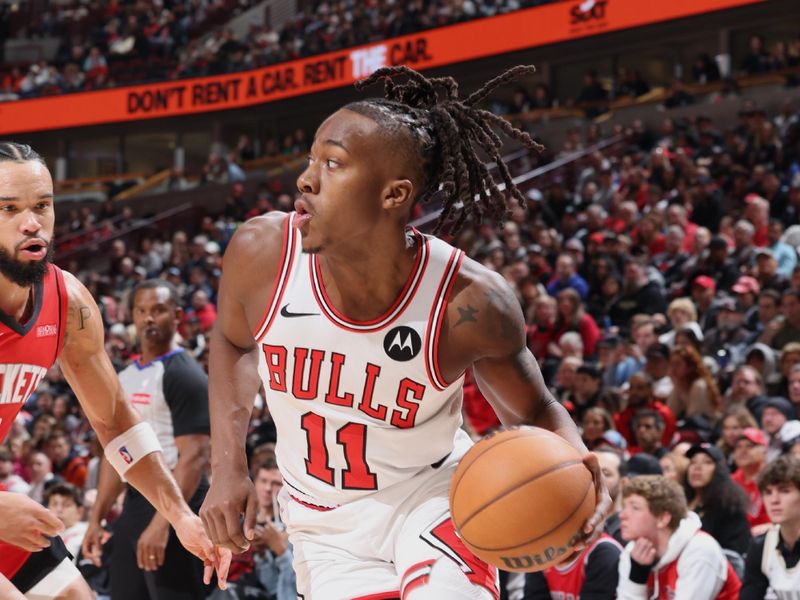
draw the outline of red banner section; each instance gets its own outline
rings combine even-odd
[[[665,0],[646,2],[639,0],[584,0],[580,2],[564,1],[499,16],[436,29],[368,45],[239,73],[9,102],[0,104],[0,135],[174,116],[245,107],[347,85],[383,66],[406,65],[421,70],[544,45],[720,10],[759,3],[767,0]]]

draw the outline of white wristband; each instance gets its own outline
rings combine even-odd
[[[162,451],[161,446],[153,429],[147,422],[140,422],[110,441],[106,446],[104,452],[106,458],[118,473],[122,476],[141,459],[153,452]]]

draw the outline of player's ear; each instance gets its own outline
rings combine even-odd
[[[408,179],[397,179],[389,182],[385,188],[382,197],[382,207],[389,210],[401,208],[405,207],[411,204],[414,196],[414,184]]]

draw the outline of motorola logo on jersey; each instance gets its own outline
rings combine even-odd
[[[404,362],[412,359],[419,354],[422,345],[420,336],[414,329],[404,326],[398,326],[389,331],[384,339],[384,348],[387,355],[394,360]]]

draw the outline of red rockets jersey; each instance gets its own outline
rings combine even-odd
[[[26,323],[20,324],[0,310],[0,445],[4,441],[14,420],[24,404],[57,358],[63,346],[68,302],[63,275],[60,269],[51,264],[42,282],[34,287],[33,313]],[[24,563],[29,553],[18,548],[0,543],[0,572],[10,578]]]
[[[0,444],[4,441],[17,414],[57,358],[63,344],[67,305],[67,296],[62,272],[51,264],[41,284],[35,286],[33,312],[26,324],[19,324],[0,310]]]

